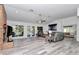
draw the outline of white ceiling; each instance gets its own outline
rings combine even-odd
[[[40,16],[39,18],[38,14],[42,14],[44,16],[48,17],[48,19],[45,23],[45,24],[50,23],[50,22],[55,20],[64,18],[74,16],[78,15],[77,14],[77,9],[79,6],[79,4],[6,4],[5,7],[7,14],[8,20],[20,21],[24,22],[37,23],[37,20],[40,20]],[[32,12],[28,11],[31,9],[34,11]]]

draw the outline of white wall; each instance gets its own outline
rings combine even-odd
[[[50,23],[51,24],[57,23],[57,31],[63,32],[63,26],[70,25],[75,25],[73,24],[77,25],[77,41],[79,41],[79,17],[78,16],[75,16],[66,18],[62,19],[59,19]],[[48,24],[44,27],[47,27],[46,30],[48,30],[48,25]]]
[[[26,38],[25,37],[27,38],[27,26],[35,26],[35,35],[37,32],[37,26],[44,26],[42,24],[38,24],[28,23],[23,22],[15,21],[8,20],[7,23],[8,25],[12,26],[19,25],[23,25],[24,27],[24,36],[20,37],[17,37],[18,38],[24,38],[22,37]],[[16,37],[15,37],[15,38],[16,38]]]
[[[77,41],[79,41],[79,17],[75,16],[71,17],[70,17],[62,19],[57,20],[50,23],[51,24],[57,23],[57,31],[59,31],[63,32],[63,26],[69,25],[73,25],[76,24],[77,26]],[[24,36],[22,37],[27,37],[27,34],[25,30],[29,24],[29,26],[34,26],[35,26],[35,28],[37,33],[37,26],[43,26],[43,28],[44,32],[48,31],[48,26],[49,24],[44,25],[40,24],[27,23],[22,22],[12,21],[8,20],[7,24],[8,22],[8,26],[9,25],[13,26],[18,24],[19,25],[24,25]]]

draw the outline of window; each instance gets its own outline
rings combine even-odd
[[[19,36],[23,36],[24,34],[24,26],[22,25],[16,25],[14,26],[13,27],[13,32],[14,32],[13,36],[15,37]]]

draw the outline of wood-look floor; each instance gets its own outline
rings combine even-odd
[[[23,39],[18,39],[14,40],[14,43],[15,47],[10,49],[2,50],[0,52],[1,55],[78,55],[79,53],[79,41],[78,43],[75,39],[71,38],[66,38],[62,41],[61,41],[54,43],[53,42],[51,43],[46,42],[44,39],[45,38],[37,38],[31,37],[33,38]]]

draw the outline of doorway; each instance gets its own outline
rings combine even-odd
[[[37,36],[39,37],[43,37],[43,27],[37,27]]]

